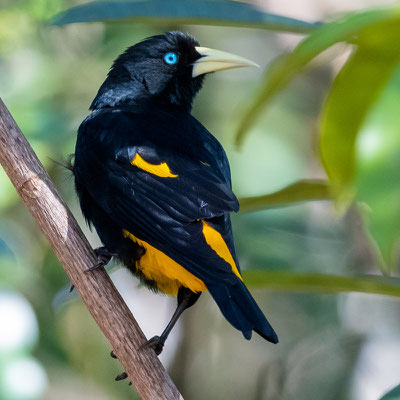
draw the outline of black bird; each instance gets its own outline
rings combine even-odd
[[[243,282],[235,252],[230,217],[230,213],[238,211],[239,205],[231,187],[230,167],[222,145],[191,114],[192,101],[202,86],[205,74],[218,70],[257,65],[250,61],[228,53],[202,47],[191,35],[176,31],[151,37],[129,48],[116,59],[90,107],[91,113],[82,123],[78,132],[73,170],[76,188],[83,214],[90,226],[94,226],[104,246],[96,250],[100,262],[89,270],[104,266],[114,256],[152,290],[177,296],[178,306],[170,322],[162,334],[151,339],[145,344],[153,347],[157,354],[161,352],[167,337],[182,312],[195,303],[203,291],[209,290],[226,319],[249,340],[253,330],[272,343],[279,342],[276,334]]]

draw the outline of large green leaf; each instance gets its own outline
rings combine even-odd
[[[398,67],[381,95],[379,100],[368,115],[363,127],[357,137],[356,156],[356,178],[354,184],[357,190],[356,195],[356,200],[367,204],[368,208],[363,208],[363,216],[376,244],[379,248],[386,265],[392,271],[396,271],[398,267],[398,259],[400,252],[400,224],[395,222],[400,221],[400,164],[399,117],[398,107],[400,100],[400,67]]]
[[[307,33],[316,25],[295,19],[277,15],[266,13],[250,4],[237,1],[184,0],[149,0],[147,1],[96,1],[71,8],[55,16],[51,23],[55,25],[62,25],[80,22],[89,22],[113,20],[128,20],[136,22],[161,22],[171,24],[189,24],[212,25],[231,26],[266,29],[298,33]]]
[[[393,296],[400,297],[400,278],[392,278],[373,276],[369,276],[351,277],[313,273],[306,273],[298,274],[291,272],[256,270],[244,270],[243,275],[244,281],[249,287],[283,291],[306,292],[334,293],[349,292],[360,292]]]
[[[329,183],[322,180],[301,180],[290,185],[276,192],[265,195],[239,199],[240,207],[240,212],[247,212],[265,209],[269,208],[286,206],[292,204],[305,201],[322,200],[327,200],[331,199]]]
[[[400,385],[397,386],[385,394],[380,400],[400,400]]]
[[[261,112],[265,108],[275,95],[285,88],[292,79],[302,72],[305,67],[318,55],[326,49],[339,42],[354,42],[357,34],[362,30],[369,26],[394,19],[400,15],[400,7],[397,6],[392,8],[373,10],[350,14],[337,20],[323,25],[312,31],[310,35],[306,38],[290,53],[275,60],[267,70],[251,102],[244,108],[243,115],[240,121],[236,135],[236,142],[239,146],[243,141],[247,132]]]
[[[320,147],[323,164],[337,194],[342,196],[344,206],[350,202],[353,191],[351,187],[355,176],[355,148],[357,136],[368,112],[379,96],[400,61],[400,44],[396,39],[400,33],[400,18],[390,22],[380,23],[361,32],[358,39],[358,47],[335,79],[334,83],[321,114],[321,132]]]

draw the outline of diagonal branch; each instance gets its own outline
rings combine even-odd
[[[138,348],[146,339],[127,306],[117,291],[104,268],[88,274],[84,272],[85,268],[95,264],[96,258],[93,251],[73,216],[57,192],[47,173],[0,98],[0,162],[24,202],[49,242],[60,262],[98,325],[106,337],[139,394],[143,400],[152,399],[183,399],[152,349],[146,348],[139,350]]]

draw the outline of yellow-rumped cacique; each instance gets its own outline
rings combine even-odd
[[[91,113],[79,126],[73,169],[76,189],[83,214],[90,226],[94,226],[104,246],[95,250],[100,261],[89,270],[106,265],[113,256],[152,290],[177,297],[177,308],[164,332],[144,344],[152,347],[157,354],[161,353],[166,339],[182,312],[196,302],[202,292],[208,290],[226,319],[249,340],[253,330],[271,343],[279,342],[276,334],[243,282],[234,246],[230,214],[239,210],[238,201],[232,190],[229,162],[220,143],[191,113],[193,99],[201,88],[206,74],[215,71],[257,65],[246,59],[232,54],[203,47],[191,36],[176,30],[148,38],[130,47],[116,59],[90,107]]]

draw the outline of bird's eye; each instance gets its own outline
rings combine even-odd
[[[176,53],[172,52],[169,52],[165,54],[164,59],[165,63],[169,65],[172,65],[177,63],[178,59],[178,57]]]

